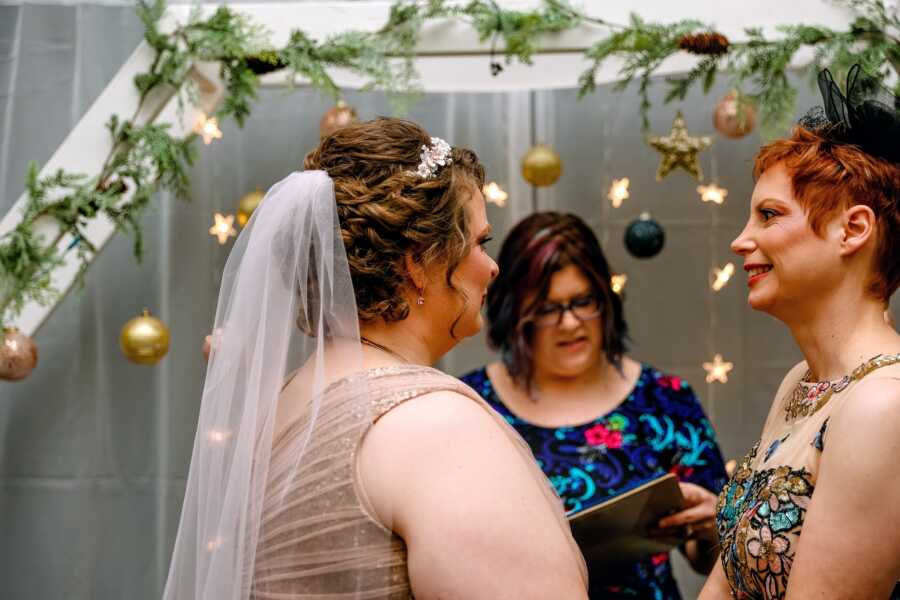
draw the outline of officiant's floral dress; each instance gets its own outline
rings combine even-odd
[[[644,365],[632,392],[615,409],[592,421],[572,427],[546,428],[532,424],[514,415],[499,398],[484,368],[473,371],[462,378],[514,427],[530,446],[539,464],[564,502],[567,512],[573,514],[614,497],[668,472],[675,473],[681,481],[695,483],[718,495],[726,480],[724,464],[711,426],[688,383],[677,376],[665,375],[649,365]],[[613,579],[590,573],[590,595],[592,599],[619,599],[676,600],[681,598],[672,571],[667,552],[636,562]]]

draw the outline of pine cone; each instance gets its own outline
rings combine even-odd
[[[723,35],[719,33],[701,33],[697,34],[689,34],[682,37],[678,43],[679,48],[690,53],[700,55],[720,55],[724,54],[728,51],[730,44],[729,40]]]
[[[245,59],[248,67],[257,75],[262,75],[285,68],[287,64],[278,54],[272,51],[263,51],[256,55],[249,56]]]

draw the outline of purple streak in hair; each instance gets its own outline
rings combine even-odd
[[[540,240],[550,233],[549,229],[538,233],[525,250],[522,256],[527,256],[531,253],[534,246],[543,241],[543,246],[535,252],[529,266],[528,273],[525,283],[526,286],[530,287],[538,280],[548,264],[559,249],[561,240],[557,237],[549,240]]]

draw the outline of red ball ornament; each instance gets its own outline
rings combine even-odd
[[[736,90],[731,90],[718,102],[713,115],[713,123],[718,132],[729,138],[736,139],[746,136],[753,130],[756,120],[756,115],[754,107],[746,97],[741,97]]]
[[[30,374],[37,365],[38,353],[37,344],[28,336],[23,334],[15,327],[5,328],[0,351],[0,379],[8,381],[16,381],[24,379]]]
[[[357,115],[355,109],[341,99],[337,104],[328,110],[321,119],[320,124],[320,136],[323,138],[348,125],[357,122]]]

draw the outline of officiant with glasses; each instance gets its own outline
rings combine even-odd
[[[512,230],[504,242],[498,260],[500,270],[487,295],[488,336],[490,345],[500,352],[500,359],[462,377],[522,435],[571,516],[668,474],[675,473],[687,508],[660,521],[655,535],[685,540],[680,549],[697,572],[708,573],[716,560],[715,501],[727,475],[712,427],[687,381],[626,356],[627,329],[620,297],[611,290],[609,266],[593,231],[576,215],[546,212],[529,215]],[[667,553],[663,551],[610,570],[606,564],[589,564],[591,598],[654,598],[668,600],[681,599]]]

